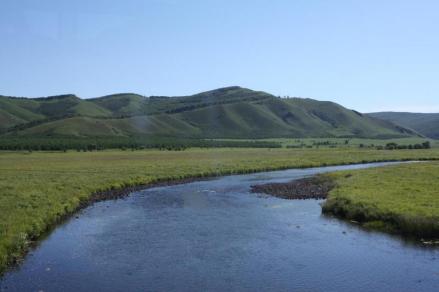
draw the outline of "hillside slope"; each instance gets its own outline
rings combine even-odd
[[[28,99],[24,98],[0,97],[0,127],[4,137],[15,136],[123,136],[152,135],[201,138],[251,138],[286,137],[352,137],[385,138],[404,137],[418,135],[415,131],[347,109],[335,103],[299,98],[279,98],[267,93],[234,86],[209,91],[189,96],[171,97],[161,97],[157,96],[147,97],[131,93],[119,94],[84,100],[72,95]]]
[[[416,131],[427,137],[435,139],[439,139],[439,113],[419,113],[397,112],[378,112],[368,114],[369,116],[380,119],[388,121]]]

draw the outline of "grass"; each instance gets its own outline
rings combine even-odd
[[[331,191],[328,199],[323,207],[324,212],[329,212],[342,217],[360,222],[366,227],[388,231],[418,238],[439,238],[439,162],[418,163],[397,165],[370,169],[338,172],[328,175],[336,181],[337,187]]]
[[[192,177],[200,177],[281,169],[392,160],[439,159],[439,149],[379,151],[366,149],[349,148],[343,149],[263,149],[223,148],[221,149],[192,149],[184,151],[166,151],[150,150],[134,151],[70,152],[64,153],[32,152],[0,152],[0,271],[12,263],[24,253],[32,240],[36,239],[67,215],[74,212],[82,204],[88,201],[93,192],[121,188],[155,182]]]

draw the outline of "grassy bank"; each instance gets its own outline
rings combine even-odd
[[[323,207],[323,212],[329,212],[342,217],[360,222],[366,227],[421,238],[434,238],[439,239],[439,162],[426,162],[422,163],[406,164],[370,169],[351,171],[345,171],[329,174],[336,181],[337,187],[331,191],[328,199]]]
[[[92,193],[112,189],[120,189],[132,186],[167,180],[173,180],[191,177],[199,177],[299,167],[307,167],[391,160],[439,159],[439,149],[381,151],[360,149],[192,149],[184,151],[161,151],[153,150],[131,151],[73,152],[60,153],[26,152],[0,152],[0,270],[22,255],[31,241],[37,238],[67,214],[74,212],[78,207],[89,201]]]

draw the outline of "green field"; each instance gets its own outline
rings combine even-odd
[[[337,187],[331,193],[323,208],[324,212],[330,212],[348,219],[358,221],[367,227],[376,228],[419,238],[439,238],[439,162],[423,162],[352,171],[343,171],[328,175],[336,180]]]
[[[23,254],[31,241],[36,239],[67,214],[74,212],[82,202],[86,202],[92,193],[101,190],[116,189],[164,180],[172,180],[191,177],[199,177],[300,167],[306,167],[392,160],[439,159],[439,149],[378,151],[370,149],[349,148],[339,149],[289,149],[285,148],[265,149],[236,148],[208,149],[195,149],[183,151],[170,151],[148,150],[136,151],[64,152],[0,152],[0,270]]]

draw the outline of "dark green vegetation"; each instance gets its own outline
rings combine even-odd
[[[90,202],[93,193],[111,190],[117,190],[140,185],[171,180],[280,169],[394,160],[439,159],[439,149],[378,151],[371,149],[348,148],[338,149],[288,149],[284,148],[268,149],[235,148],[231,149],[189,149],[185,151],[161,151],[157,150],[80,152],[75,151],[61,152],[0,152],[0,271],[20,257],[32,241],[38,238],[67,215]]]
[[[229,142],[233,141],[238,142],[267,142],[280,144],[282,147],[289,148],[364,148],[381,150],[386,149],[386,150],[401,149],[426,149],[439,147],[439,141],[422,137],[409,137],[407,138],[381,139],[351,138],[280,138],[258,139],[215,139],[215,141]]]
[[[282,144],[275,142],[255,140],[254,141],[246,140],[220,140],[200,139],[178,138],[155,136],[117,137],[19,137],[11,137],[0,139],[0,150],[10,150],[15,151],[19,150],[36,151],[63,151],[71,149],[79,151],[99,151],[107,149],[136,150],[149,149],[172,150],[184,150],[191,147],[208,148],[213,148],[230,147],[241,148],[245,147],[250,148],[281,148]]]
[[[386,121],[379,120],[345,108],[336,103],[297,98],[279,98],[267,93],[236,87],[228,87],[189,96],[173,97],[146,97],[135,94],[119,94],[84,100],[72,95],[55,96],[46,98],[29,98],[0,97],[0,129],[3,133],[0,139],[43,137],[86,137],[90,138],[103,137],[150,137],[154,140],[158,137],[187,138],[253,138],[302,137],[343,137],[388,138],[410,137],[418,135],[416,132]]]
[[[435,162],[416,163],[353,171],[344,171],[327,175],[335,180],[337,187],[331,191],[328,199],[323,207],[324,212],[331,213],[361,223],[366,227],[427,239],[439,239],[439,163]]]
[[[431,144],[430,141],[426,141],[424,142],[415,144],[401,145],[394,142],[387,143],[384,147],[382,146],[377,146],[377,149],[381,150],[384,149],[388,150],[403,149],[429,149],[431,148]]]
[[[372,117],[377,118],[391,122],[416,131],[427,137],[434,139],[439,139],[439,113],[419,113],[397,112],[379,112],[367,114]]]

